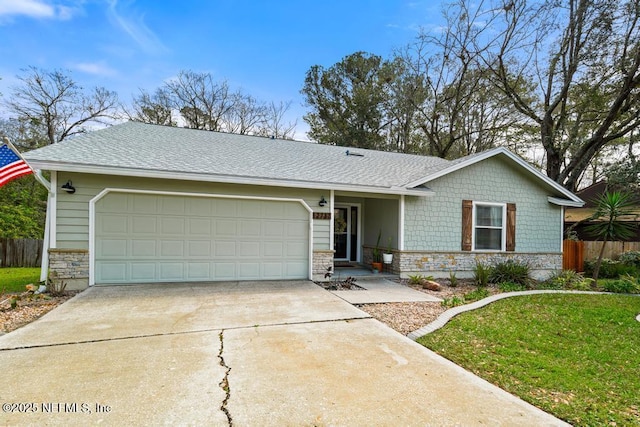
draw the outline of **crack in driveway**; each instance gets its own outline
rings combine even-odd
[[[233,421],[230,413],[227,407],[228,402],[230,397],[230,389],[228,379],[231,368],[227,366],[223,356],[224,346],[224,329],[219,334],[220,346],[220,350],[218,355],[219,361],[220,366],[226,371],[223,378],[218,385],[222,388],[225,393],[225,397],[221,405],[220,410],[225,414],[229,426],[233,426]]]

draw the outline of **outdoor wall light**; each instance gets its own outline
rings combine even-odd
[[[321,200],[319,201],[319,205],[320,207],[324,207],[327,203],[327,202],[324,197],[325,196],[321,196]]]
[[[69,179],[66,183],[61,186],[62,189],[68,193],[71,194],[75,193],[76,189],[75,188],[72,184],[72,181],[70,180]]]

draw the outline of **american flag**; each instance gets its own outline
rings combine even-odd
[[[33,171],[23,159],[6,144],[2,144],[0,147],[0,188],[12,180],[32,173]]]

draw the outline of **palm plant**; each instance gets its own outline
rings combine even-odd
[[[596,209],[593,215],[588,219],[597,221],[585,228],[599,240],[602,239],[603,243],[596,263],[593,272],[593,279],[597,284],[598,275],[604,254],[606,242],[611,241],[630,238],[633,234],[635,224],[621,221],[621,217],[635,214],[633,210],[634,202],[630,194],[625,192],[617,191],[611,192],[607,191],[596,200]]]

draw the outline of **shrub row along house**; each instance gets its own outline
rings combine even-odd
[[[469,276],[477,261],[490,262],[514,259],[527,262],[537,276],[562,268],[563,207],[580,207],[584,202],[503,147],[452,161],[429,157],[128,122],[26,153],[25,157],[35,169],[52,171],[48,232],[50,269],[76,289],[95,284],[155,283],[183,281],[318,279],[338,260],[370,264],[378,238],[393,251],[392,271],[403,276],[411,274],[448,275],[452,270],[460,277]]]

